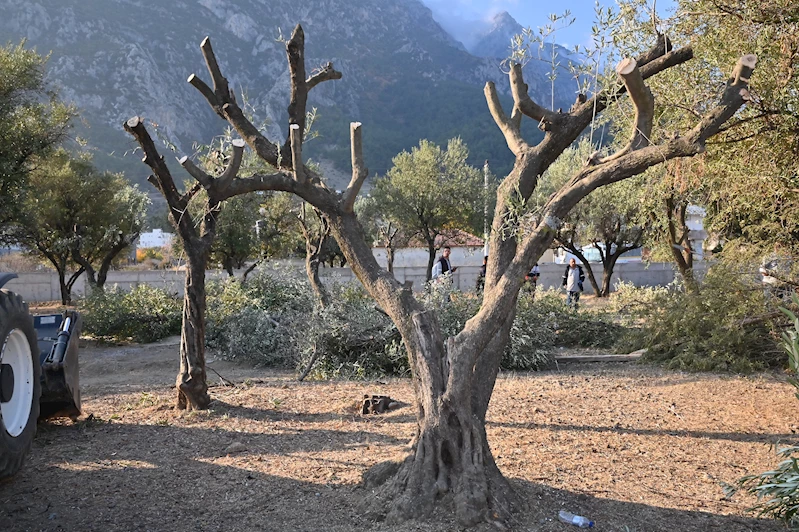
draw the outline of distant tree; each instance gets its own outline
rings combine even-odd
[[[330,227],[328,222],[317,209],[309,208],[304,201],[300,207],[299,213],[297,218],[305,241],[305,263],[306,273],[317,300],[318,305],[322,308],[328,307],[331,302],[331,297],[319,275],[319,267],[324,263],[326,247],[326,243],[331,239]]]
[[[79,223],[74,226],[75,235],[73,239],[71,252],[73,261],[85,270],[90,288],[103,290],[109,270],[117,259],[134,244],[145,227],[149,202],[149,198],[134,185],[130,185],[121,174],[100,173],[97,185],[87,183],[87,186],[95,186],[95,203],[91,211],[82,215]]]
[[[259,255],[260,246],[259,241],[259,236],[256,232],[256,225],[260,217],[260,212],[262,196],[253,194],[234,197],[222,204],[218,222],[217,237],[211,246],[210,260],[221,265],[231,278],[235,275],[234,270],[244,268],[247,261]]]
[[[272,259],[296,256],[297,250],[301,247],[304,240],[297,217],[300,209],[300,202],[292,195],[282,192],[266,192],[261,198],[261,203],[259,209],[259,219],[256,224],[260,254],[264,259]]]
[[[358,217],[364,226],[371,243],[385,246],[387,258],[387,271],[392,274],[396,251],[407,244],[408,239],[406,235],[400,231],[399,225],[390,218],[386,218],[375,198],[371,196],[359,198],[355,207]]]
[[[0,229],[18,214],[19,197],[26,184],[28,175],[37,159],[60,144],[64,139],[68,130],[70,120],[75,114],[75,109],[60,102],[55,91],[45,83],[45,64],[47,59],[33,50],[26,49],[24,41],[18,45],[9,44],[0,48]]]
[[[698,158],[689,160],[674,160],[652,169],[645,174],[637,193],[641,223],[649,223],[649,229],[645,235],[645,244],[649,250],[653,260],[672,261],[688,289],[695,292],[698,287],[693,272],[695,256],[702,251],[694,249],[691,230],[688,224],[688,213],[690,205],[700,205],[706,197],[703,189],[705,184],[700,177],[702,160]]]
[[[559,231],[556,240],[558,244],[578,258],[584,266],[595,293],[599,298],[610,295],[612,277],[616,263],[623,254],[642,247],[647,226],[646,220],[642,218],[639,210],[640,202],[638,193],[642,180],[637,177],[602,188],[585,199],[570,214],[569,219]],[[592,246],[598,251],[603,270],[602,285],[598,284],[592,268],[583,251],[586,246]]]
[[[371,194],[385,223],[394,223],[400,232],[409,237],[418,237],[427,244],[428,258],[426,277],[430,280],[436,252],[436,238],[446,229],[459,229],[474,231],[478,222],[477,217],[483,215],[483,175],[479,170],[467,164],[468,149],[460,139],[451,139],[445,150],[425,140],[409,152],[402,152],[393,159],[393,166],[385,176],[375,181]]]
[[[8,230],[10,237],[52,265],[58,274],[62,304],[71,304],[71,288],[84,271],[92,272],[89,281],[91,285],[102,288],[108,271],[116,257],[133,243],[141,231],[146,216],[147,200],[145,195],[127,184],[121,175],[97,171],[88,157],[74,157],[62,149],[44,159],[40,159],[30,174],[30,189],[23,197],[21,213]]]

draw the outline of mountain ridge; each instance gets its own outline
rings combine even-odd
[[[64,99],[77,103],[83,118],[75,130],[94,147],[98,166],[125,171],[134,182],[143,182],[148,172],[132,153],[135,147],[120,125],[131,116],[142,115],[158,125],[158,134],[174,145],[179,154],[193,155],[195,143],[209,143],[225,125],[186,81],[190,73],[208,79],[199,48],[200,40],[209,35],[223,72],[238,95],[244,93],[257,121],[264,121],[269,139],[282,143],[286,133],[289,80],[284,48],[278,37],[281,32],[286,39],[297,22],[303,25],[306,38],[306,63],[309,71],[330,61],[343,75],[342,80],[322,83],[309,94],[309,106],[319,110],[315,126],[321,137],[309,142],[304,153],[321,163],[333,187],[345,185],[349,171],[348,123],[355,120],[364,123],[364,155],[373,175],[385,173],[394,154],[418,144],[422,137],[441,144],[453,136],[461,136],[470,148],[473,165],[489,158],[496,174],[504,175],[514,161],[486,107],[482,89],[486,81],[494,81],[506,106],[510,104],[507,76],[500,70],[498,58],[475,57],[436,23],[429,8],[417,0],[363,0],[356,4],[340,0],[311,0],[298,7],[293,0],[174,0],[168,7],[151,0],[36,0],[20,3],[16,0],[0,0],[0,28],[11,41],[24,38],[41,52],[52,51],[47,74],[61,90]],[[525,73],[532,98],[549,101],[550,85],[543,66]],[[564,84],[557,86],[555,100],[565,107],[573,98]],[[533,123],[524,130],[530,135],[539,135]]]

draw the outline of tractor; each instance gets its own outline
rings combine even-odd
[[[0,480],[12,476],[20,469],[29,450],[36,432],[38,419],[66,416],[76,419],[80,414],[80,404],[78,357],[78,346],[81,322],[78,312],[68,310],[60,314],[31,316],[28,306],[20,296],[2,287],[18,275],[4,272],[0,277],[0,339],[2,346],[0,353]]]

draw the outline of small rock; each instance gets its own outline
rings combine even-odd
[[[225,453],[229,454],[242,452],[247,450],[247,447],[243,444],[239,442],[234,442],[225,449]]]

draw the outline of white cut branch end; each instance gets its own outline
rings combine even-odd
[[[748,67],[754,69],[757,63],[758,59],[756,54],[745,54],[740,60],[743,65]]]
[[[637,66],[636,60],[632,58],[626,58],[619,62],[616,68],[616,72],[621,76],[625,76],[631,74]]]

